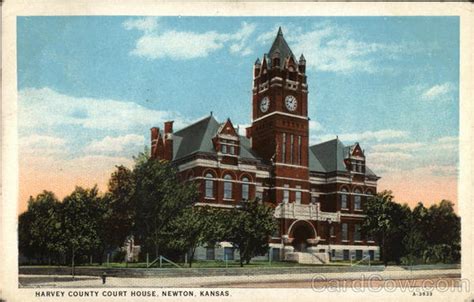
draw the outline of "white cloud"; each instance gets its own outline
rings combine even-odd
[[[309,123],[309,130],[312,131],[319,131],[323,130],[323,126],[318,122],[313,120],[310,120]]]
[[[154,31],[157,27],[158,23],[158,18],[154,17],[146,17],[144,18],[137,18],[127,19],[123,24],[124,28],[128,30],[132,30],[134,29],[146,32],[150,32]]]
[[[407,160],[412,159],[415,157],[413,155],[407,152],[373,152],[368,154],[368,157],[371,158],[377,159],[378,162],[398,162],[402,160]]]
[[[386,61],[396,59],[399,54],[403,51],[403,46],[399,45],[364,41],[357,38],[357,34],[347,29],[325,22],[326,23],[316,24],[308,30],[293,26],[283,26],[283,30],[285,38],[291,45],[295,55],[304,54],[306,58],[308,67],[323,71],[348,73],[355,72],[374,72],[379,71],[382,59]],[[257,41],[263,44],[269,43],[275,36],[276,28],[257,37]]]
[[[22,129],[35,129],[43,127],[59,127],[67,125],[80,126],[89,129],[114,130],[121,131],[129,130],[132,128],[139,128],[146,129],[154,125],[160,125],[167,120],[175,120],[175,126],[179,128],[184,126],[187,123],[181,115],[175,112],[154,110],[142,106],[136,103],[106,99],[82,98],[73,97],[59,93],[49,88],[30,88],[19,91],[19,124]]]
[[[66,152],[66,140],[62,138],[52,136],[33,134],[26,137],[21,137],[19,149],[21,154],[40,154],[44,156],[49,156],[55,154],[60,154]]]
[[[425,143],[417,142],[406,142],[404,143],[399,143],[381,144],[371,145],[371,150],[375,152],[392,151],[399,151],[397,150],[406,151],[412,151],[420,148],[425,146]]]
[[[144,20],[137,19],[138,26],[131,26],[128,22],[124,23],[124,27],[129,30],[136,29],[147,28],[142,36],[137,40],[135,47],[130,53],[134,55],[150,59],[154,59],[169,58],[173,60],[186,60],[205,57],[214,52],[228,46],[231,53],[243,56],[249,55],[252,51],[247,45],[247,41],[250,36],[255,30],[256,26],[245,22],[241,23],[241,28],[234,33],[222,33],[215,31],[209,31],[201,33],[190,31],[164,30],[160,32],[156,31],[156,24],[152,27],[143,26]],[[133,21],[128,20],[134,25]]]
[[[347,133],[338,135],[339,139],[344,142],[349,143],[357,142],[376,141],[378,142],[393,139],[407,138],[410,132],[400,130],[386,129],[375,131],[367,131],[359,133]],[[329,134],[325,135],[319,137],[320,142],[333,139],[337,136],[336,135]]]
[[[452,99],[451,94],[451,93],[454,89],[454,85],[450,82],[446,82],[446,83],[435,85],[429,88],[422,93],[421,98],[422,100],[427,101],[447,101]]]
[[[454,136],[444,136],[446,137],[442,137],[438,139],[438,142],[441,143],[458,143],[458,137]]]
[[[89,153],[114,153],[130,150],[134,153],[138,149],[140,149],[136,147],[143,147],[145,144],[145,138],[141,135],[131,134],[127,134],[127,135],[115,137],[107,136],[101,140],[95,140],[91,142],[88,146],[84,148],[84,152]]]

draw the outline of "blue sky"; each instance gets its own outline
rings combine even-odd
[[[360,142],[367,151],[372,168],[395,182],[400,181],[415,170],[433,177],[455,179],[457,164],[457,140],[459,124],[459,19],[454,17],[141,17],[19,17],[17,21],[18,53],[19,135],[23,139],[21,161],[34,161],[36,166],[23,166],[26,171],[38,171],[53,164],[59,170],[100,162],[91,175],[119,163],[130,163],[130,157],[148,144],[150,126],[161,126],[166,119],[175,119],[177,129],[212,112],[221,120],[230,117],[234,124],[250,124],[252,67],[255,60],[269,50],[278,28],[282,26],[285,37],[296,56],[304,53],[308,63],[309,113],[311,120],[311,139],[314,143],[326,140],[338,135],[346,143]]]

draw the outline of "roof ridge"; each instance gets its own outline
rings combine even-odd
[[[183,128],[180,129],[175,132],[174,135],[179,135],[179,132],[181,132],[188,129],[188,128],[192,127],[201,122],[202,122],[207,119],[213,118],[213,115],[209,115],[204,117],[203,117],[196,121],[188,125]]]
[[[315,144],[311,146],[308,147],[310,148],[318,146],[328,143],[333,142],[335,140],[339,140],[338,138],[334,138],[334,139],[329,140]]]

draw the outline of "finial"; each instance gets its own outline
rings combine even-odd
[[[282,36],[283,35],[281,26],[279,26],[278,33],[277,35],[281,35]]]
[[[258,60],[256,60],[254,65],[260,65],[261,63],[259,58],[256,59]]]
[[[304,56],[302,53],[299,60],[301,61],[299,62],[303,61],[306,61]]]
[[[210,116],[213,116],[213,111],[210,111]]]

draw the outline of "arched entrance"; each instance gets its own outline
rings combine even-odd
[[[308,239],[316,239],[316,232],[313,225],[307,221],[303,220],[299,220],[294,222],[290,227],[289,234],[292,239],[292,244],[295,250],[299,252],[305,252],[308,246]]]

